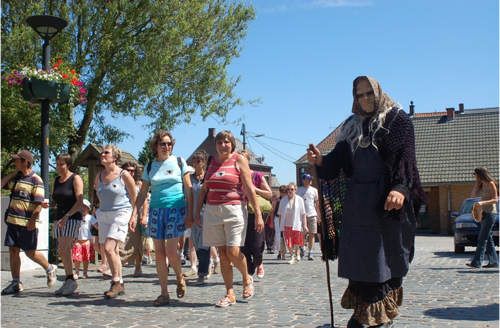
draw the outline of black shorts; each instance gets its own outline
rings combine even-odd
[[[26,227],[7,223],[7,228],[4,245],[10,247],[16,247],[26,251],[27,250],[36,250],[37,248],[38,228],[31,231],[28,231]]]

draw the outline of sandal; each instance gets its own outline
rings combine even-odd
[[[135,270],[133,274],[133,277],[141,277],[142,275],[142,270],[138,269],[140,270]]]
[[[156,300],[153,303],[154,306],[161,306],[169,304],[170,300],[168,293],[167,295],[162,295],[158,296]]]
[[[218,301],[217,302],[215,305],[217,307],[227,307],[236,303],[236,301],[234,295],[226,295],[226,296]]]
[[[252,298],[254,295],[254,288],[253,283],[253,279],[250,275],[250,283],[244,285],[243,290],[243,298],[244,300],[248,300]]]
[[[180,298],[184,297],[186,293],[187,289],[186,287],[186,283],[184,279],[182,281],[177,283],[177,290],[176,288],[177,297]]]

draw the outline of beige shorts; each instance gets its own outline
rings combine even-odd
[[[310,216],[312,217],[307,217],[307,220],[306,220],[309,233],[317,233],[317,216]]]
[[[204,212],[203,229],[203,242],[204,246],[244,246],[247,226],[247,216],[243,205],[210,205],[206,204]]]
[[[128,231],[128,224],[132,213],[132,209],[126,208],[112,211],[105,211],[97,210],[96,215],[98,223],[99,243],[105,243],[106,239],[109,238],[125,242]]]

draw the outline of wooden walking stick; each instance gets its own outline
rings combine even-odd
[[[316,168],[313,164],[313,174],[315,183],[319,191],[320,195],[319,194],[320,209],[321,213],[319,213],[321,222],[320,223],[321,234],[320,239],[320,246],[322,253],[322,260],[325,261],[326,269],[327,283],[329,299],[330,313],[331,327],[334,327],[334,316],[332,295],[330,277],[329,260],[324,249],[326,246],[325,240],[327,236],[326,221],[325,209],[324,205],[323,196],[323,189],[319,179],[316,170]]]

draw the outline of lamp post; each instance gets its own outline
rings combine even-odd
[[[31,27],[41,36],[44,41],[43,45],[42,62],[43,60],[42,69],[46,71],[50,69],[50,40],[58,33],[68,25],[67,21],[58,17],[41,15],[37,15],[26,18],[27,24]],[[48,197],[50,192],[49,185],[48,171],[49,163],[49,99],[44,99],[41,104],[41,175],[44,185],[45,197]]]

